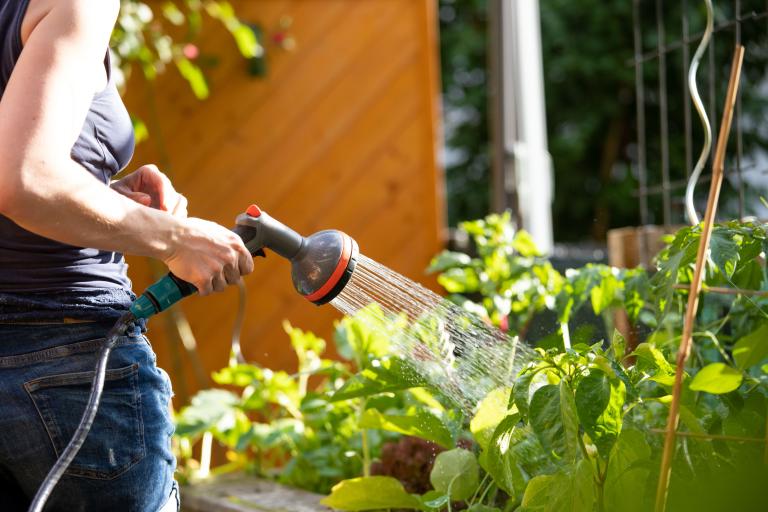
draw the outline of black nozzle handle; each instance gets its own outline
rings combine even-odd
[[[178,288],[182,298],[186,297],[198,292],[197,288],[192,284],[180,278],[170,271],[167,276],[175,283]]]
[[[295,231],[266,213],[256,210],[258,214],[243,213],[237,217],[236,225],[233,231],[242,238],[246,247],[252,255],[257,255],[264,247],[268,248],[286,259],[291,260],[298,254],[304,242],[304,238]]]

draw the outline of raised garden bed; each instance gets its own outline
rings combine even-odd
[[[208,482],[182,488],[182,512],[251,512],[255,511],[270,512],[315,512],[332,510],[319,504],[322,496],[305,491],[287,487],[273,482],[241,474],[230,474],[215,478]]]

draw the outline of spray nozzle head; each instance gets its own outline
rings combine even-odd
[[[347,284],[355,268],[359,250],[356,242],[343,232],[336,230],[323,230],[305,238],[301,250],[291,261],[292,265],[292,280],[295,288],[299,293],[312,302],[318,305],[327,303],[337,296]]]
[[[318,232],[307,237],[303,237],[282,223],[274,219],[255,205],[251,205],[244,214],[239,216],[234,230],[244,241],[251,254],[256,254],[265,247],[289,260],[292,266],[291,274],[294,287],[299,293],[312,302],[318,305],[327,303],[337,296],[345,287],[354,271],[359,251],[357,244],[351,237],[338,230],[326,230]]]

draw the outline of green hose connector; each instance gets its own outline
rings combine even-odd
[[[137,318],[148,318],[167,309],[183,298],[197,291],[194,286],[180,279],[171,273],[165,276],[149,287],[145,291],[139,298],[134,301],[130,308],[131,313]]]

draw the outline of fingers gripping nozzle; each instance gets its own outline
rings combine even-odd
[[[304,237],[259,209],[256,205],[251,205],[244,213],[238,216],[233,231],[241,237],[246,247],[253,256],[264,256],[264,247],[291,261],[291,275],[294,288],[308,300],[318,305],[328,303],[343,290],[354,272],[359,251],[357,244],[351,237],[338,230],[326,230]],[[183,298],[197,291],[194,286],[169,273],[147,289],[131,306],[130,311],[138,318],[147,318],[166,309]]]

